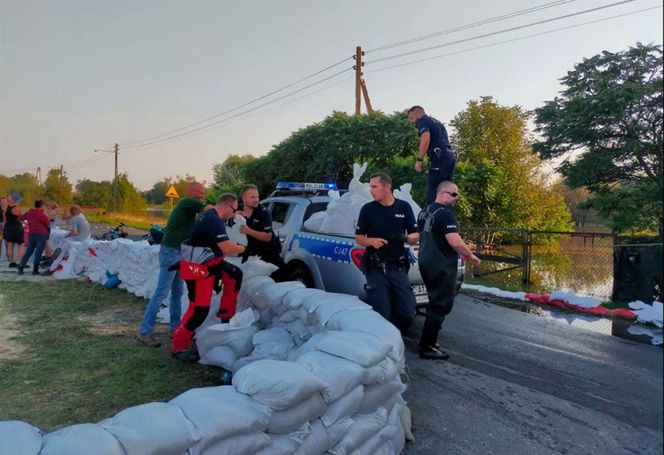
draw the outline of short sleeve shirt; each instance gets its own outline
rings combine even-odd
[[[396,198],[394,202],[391,206],[385,206],[376,201],[369,202],[361,208],[357,224],[356,234],[382,238],[388,241],[387,245],[377,250],[372,247],[367,247],[367,252],[369,253],[378,251],[379,255],[388,260],[395,260],[404,255],[405,251],[403,237],[405,233],[412,233],[417,232],[417,225],[410,205],[406,202]]]
[[[184,197],[175,206],[168,219],[161,245],[179,250],[182,242],[188,238],[197,215],[205,207],[205,203],[199,200],[189,197]]]
[[[76,236],[72,236],[72,239],[80,241],[84,241],[90,237],[90,227],[88,222],[82,214],[77,215],[72,217],[69,221],[69,225],[71,230],[76,230],[77,234]]]
[[[435,242],[438,248],[444,256],[452,256],[456,258],[456,253],[448,243],[445,235],[451,233],[459,233],[459,226],[454,212],[443,205],[433,202],[427,209],[422,211],[418,217],[418,227],[421,232],[430,232],[434,236]],[[429,219],[427,225],[427,217]]]
[[[246,219],[248,227],[259,232],[272,233],[272,220],[270,214],[263,206],[260,205],[254,209],[251,216]],[[267,250],[272,242],[265,242],[248,235],[247,238],[247,255],[259,255]]]
[[[207,247],[211,249],[217,257],[224,255],[217,243],[229,240],[224,223],[215,210],[207,210],[194,225],[188,239],[188,243],[194,247]]]
[[[451,147],[446,129],[438,120],[425,114],[415,123],[420,137],[424,132],[429,132],[430,136],[429,146],[427,152],[431,163],[436,163],[440,158],[432,154],[433,150],[436,148],[440,148],[443,153],[447,152]]]

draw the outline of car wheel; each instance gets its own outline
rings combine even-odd
[[[304,284],[308,288],[314,288],[314,282],[310,272],[307,267],[302,265],[299,265],[294,268],[290,274],[290,281],[298,281]]]

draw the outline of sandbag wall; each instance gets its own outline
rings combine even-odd
[[[238,313],[229,324],[216,324],[208,320],[195,336],[202,362],[234,370],[232,386],[191,389],[167,403],[149,403],[129,408],[102,422],[73,425],[44,435],[36,428],[24,422],[10,421],[0,422],[0,447],[9,454],[44,455],[179,455],[183,454],[224,455],[334,454],[375,455],[398,454],[403,450],[405,439],[401,418],[406,405],[401,395],[405,388],[400,375],[404,366],[404,347],[399,331],[355,297],[306,288],[298,282],[275,283],[266,276],[272,270],[269,265],[256,260],[243,265],[244,280],[238,303]],[[107,257],[103,252],[92,263]],[[156,261],[143,267],[157,268]],[[219,302],[215,295],[212,306]]]

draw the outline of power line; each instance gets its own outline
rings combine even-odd
[[[306,86],[266,102],[258,105],[227,118],[218,120],[212,123],[178,134],[143,144],[124,147],[126,149],[136,149],[158,144],[205,130],[217,127],[224,123],[229,121],[242,115],[256,110],[268,105],[289,97],[321,83],[336,77],[352,69],[351,66],[315,82]]]
[[[428,47],[414,50],[380,58],[366,62],[366,65],[374,64],[383,61],[391,60],[440,48],[493,36],[527,28],[576,16],[593,12],[636,1],[637,0],[624,0],[617,2],[568,14],[513,27],[500,30],[493,32],[487,33]]]
[[[188,125],[186,126],[167,131],[144,139],[123,144],[124,148],[133,148],[131,146],[156,139],[160,137],[179,132],[196,126],[218,118],[242,108],[273,95],[281,92],[291,87],[325,72],[342,64],[347,61],[352,59],[352,57],[348,57],[295,81],[263,95],[234,107],[215,115]]]
[[[486,19],[457,27],[426,35],[391,44],[378,47],[364,52],[367,54],[372,52],[376,52],[425,40],[440,36],[478,27],[479,26],[501,21],[508,19],[558,6],[576,1],[577,0],[560,0],[529,8]]]
[[[419,63],[445,57],[464,53],[472,51],[508,43],[557,32],[602,22],[651,10],[661,8],[664,6],[662,5],[646,8],[608,17],[569,26],[562,27],[555,29],[500,41],[453,52],[402,63],[379,68],[365,72],[368,74]]]

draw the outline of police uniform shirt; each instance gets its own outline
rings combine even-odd
[[[427,152],[432,167],[440,167],[440,164],[450,157],[446,156],[451,153],[451,147],[446,129],[439,121],[434,118],[424,114],[416,123],[416,126],[421,137],[424,132],[429,132],[430,136],[430,140]],[[438,156],[432,152],[436,148],[441,149],[441,156]]]
[[[397,198],[391,206],[385,206],[376,201],[370,202],[362,206],[359,216],[356,234],[376,238],[383,238],[389,243],[378,250],[379,254],[386,259],[396,260],[405,255],[404,241],[403,236],[405,232],[410,233],[417,232],[417,225],[410,205],[406,202]],[[378,251],[372,247],[367,247],[367,253]]]
[[[211,249],[217,257],[224,255],[217,243],[229,240],[223,220],[219,216],[216,210],[212,209],[205,212],[195,224],[189,237],[189,244],[194,247],[207,247]]]
[[[431,218],[428,226],[438,249],[446,259],[453,260],[456,264],[457,254],[448,243],[445,235],[449,233],[459,233],[459,226],[454,212],[449,208],[441,204],[434,202],[424,211],[422,211],[418,217],[418,226],[421,232],[425,230],[427,218]]]
[[[246,218],[247,226],[252,229],[260,232],[273,233],[271,216],[265,208],[260,205],[258,207],[254,208],[251,216]],[[259,255],[265,253],[269,248],[270,242],[261,241],[247,234],[247,255]]]

